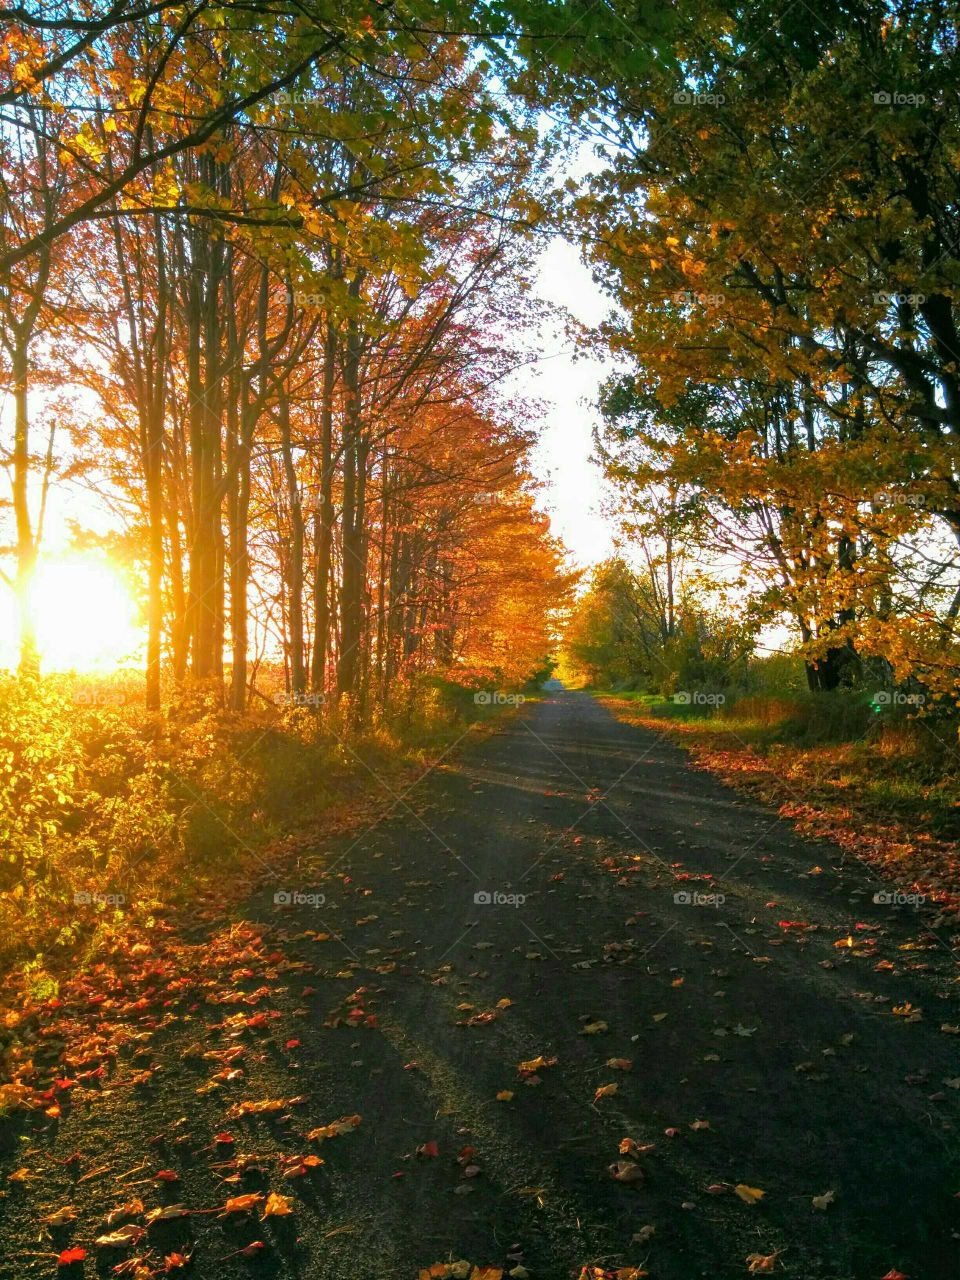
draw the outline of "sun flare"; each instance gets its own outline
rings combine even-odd
[[[41,666],[44,671],[92,671],[115,668],[136,658],[142,642],[142,634],[137,622],[137,608],[129,588],[120,571],[103,558],[91,555],[76,555],[41,562],[31,588],[31,602]],[[15,621],[9,616],[4,619],[2,650],[4,664],[16,665],[18,640]]]

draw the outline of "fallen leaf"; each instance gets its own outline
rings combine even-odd
[[[74,1247],[63,1250],[59,1255],[57,1267],[62,1267],[69,1266],[82,1261],[86,1258],[86,1250],[81,1247]]]
[[[633,1066],[633,1060],[625,1058],[612,1058],[607,1060],[605,1065],[612,1069],[628,1072],[632,1070]]]
[[[603,1021],[598,1021],[589,1023],[582,1028],[581,1034],[588,1035],[596,1035],[608,1031],[608,1024]]]
[[[774,1270],[777,1254],[776,1252],[770,1255],[763,1255],[756,1253],[747,1256],[746,1261],[748,1265],[748,1272],[751,1274],[770,1273]]]
[[[608,1166],[608,1170],[612,1177],[619,1182],[628,1183],[642,1181],[644,1177],[643,1171],[639,1165],[629,1160],[619,1160]]]
[[[146,1233],[144,1228],[136,1224],[130,1223],[118,1228],[114,1231],[98,1237],[94,1240],[95,1246],[116,1248],[136,1245]]]
[[[361,1122],[361,1115],[356,1114],[345,1116],[327,1125],[318,1127],[310,1131],[306,1135],[309,1140],[322,1141],[348,1133],[359,1126]]]
[[[509,1090],[501,1090],[496,1095],[496,1100],[502,1102],[508,1102],[512,1100],[514,1096],[513,1092]]]
[[[220,1216],[224,1216],[236,1213],[250,1212],[265,1199],[263,1193],[248,1193],[236,1197],[228,1198],[224,1206]]]
[[[835,1199],[836,1195],[834,1191],[830,1190],[823,1194],[813,1197],[811,1203],[814,1208],[820,1210],[826,1210]]]
[[[763,1190],[751,1187],[745,1184],[737,1184],[734,1188],[735,1193],[744,1203],[751,1204],[756,1204],[764,1197],[765,1193]]]
[[[181,1203],[156,1208],[146,1213],[144,1220],[148,1226],[155,1222],[162,1221],[188,1216],[190,1211]]]
[[[284,1216],[293,1214],[294,1210],[292,1197],[288,1197],[271,1192],[268,1196],[263,1207],[262,1218],[270,1216]]]
[[[78,1214],[72,1205],[68,1205],[42,1218],[42,1221],[47,1225],[53,1227],[61,1227],[76,1221]]]
[[[622,1155],[627,1155],[635,1158],[648,1153],[655,1149],[654,1144],[640,1144],[635,1139],[627,1137],[621,1140],[619,1147],[619,1153]]]
[[[555,1057],[546,1057],[542,1055],[532,1059],[518,1063],[517,1069],[520,1074],[525,1075],[533,1074],[540,1071],[556,1065],[558,1059]]]
[[[603,1098],[610,1097],[618,1092],[619,1086],[616,1082],[597,1087],[594,1097],[594,1103]]]

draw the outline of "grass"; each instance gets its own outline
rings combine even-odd
[[[0,673],[0,922],[0,966],[16,971],[24,990],[45,989],[64,966],[88,963],[116,930],[141,926],[188,903],[195,913],[240,901],[271,867],[281,871],[303,848],[335,828],[377,813],[406,779],[473,727],[500,723],[504,707],[477,705],[473,690],[447,681],[423,682],[398,691],[393,711],[365,728],[355,728],[344,710],[286,706],[283,698],[262,698],[242,717],[226,712],[212,696],[196,690],[170,702],[161,716],[145,715],[140,677],[52,677],[30,684]]]
[[[684,705],[649,694],[593,690],[618,718],[667,731],[691,752],[698,763],[776,807],[810,835],[825,836],[880,865],[899,882],[924,885],[928,893],[949,904],[957,902],[960,889],[956,841],[960,834],[960,755],[957,751],[957,721],[946,717],[910,717],[873,704],[868,695],[851,692],[823,696],[803,693],[727,695],[719,705]]]

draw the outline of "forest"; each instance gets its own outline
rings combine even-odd
[[[944,0],[676,0],[6,0],[0,13],[0,957],[0,1275],[349,1277],[353,1280],[676,1280],[783,1272],[804,1280],[948,1280],[955,1272],[960,825],[960,13]],[[783,1155],[808,1119],[817,1141],[790,1168]],[[880,1116],[891,1088],[902,1131],[884,1138]],[[568,395],[582,369],[599,370],[591,396]],[[576,543],[588,520],[603,529],[599,552]],[[785,1008],[795,1012],[786,1050],[775,1039]],[[770,1069],[786,1073],[775,1102],[765,1096]]]

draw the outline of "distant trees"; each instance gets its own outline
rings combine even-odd
[[[661,17],[612,0],[580,29],[585,39],[562,59],[531,56],[521,78],[530,91],[575,107],[587,131],[604,142],[607,164],[586,189],[572,191],[568,208],[585,231],[585,245],[618,307],[608,341],[633,368],[634,425],[647,450],[632,480],[639,494],[651,480],[676,487],[718,553],[735,552],[752,605],[770,618],[787,615],[802,642],[812,688],[829,689],[855,678],[860,661],[875,654],[949,697],[960,693],[960,559],[958,555],[960,318],[956,151],[960,138],[958,14],[952,5],[811,3],[797,9],[786,0],[755,12],[683,2]],[[626,482],[636,461],[622,417],[607,440],[612,471]]]

